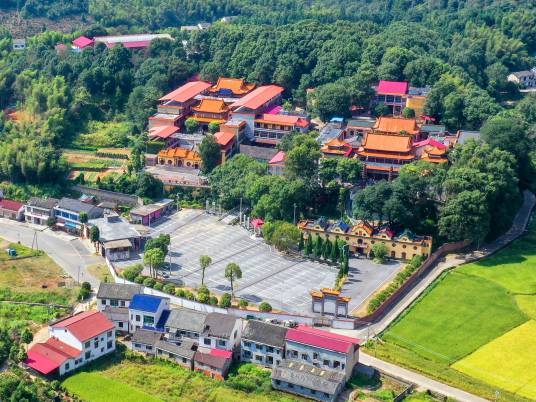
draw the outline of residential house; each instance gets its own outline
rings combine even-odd
[[[447,153],[449,146],[434,139],[429,138],[429,139],[422,141],[414,143],[414,145],[416,152],[416,156],[420,159],[432,163],[448,163]]]
[[[321,147],[321,151],[324,157],[332,157],[336,158],[343,157],[350,157],[353,155],[354,151],[351,145],[343,140],[336,137],[327,142]]]
[[[211,378],[221,380],[225,379],[232,363],[232,357],[233,355],[231,351],[219,349],[211,349],[207,351],[196,350],[194,357],[194,370],[203,373]]]
[[[272,373],[272,386],[274,389],[295,394],[312,400],[330,402],[334,402],[345,387],[346,380],[343,372],[329,370],[325,370],[306,363],[293,361],[284,361],[279,365],[273,368]]]
[[[129,317],[129,307],[133,297],[137,294],[143,294],[143,285],[136,285],[113,283],[107,283],[101,282],[97,294],[97,309],[102,312],[115,324],[116,330],[128,333],[130,332]]]
[[[177,309],[172,309],[170,312],[165,325],[165,330],[167,341],[177,343],[186,338],[198,341],[201,334],[203,332],[207,313],[181,308]]]
[[[303,220],[298,223],[298,228],[304,233],[313,236],[319,236],[324,239],[328,238],[332,241],[339,240],[345,241],[348,245],[350,252],[369,256],[374,244],[380,242],[386,245],[388,249],[388,256],[395,259],[407,260],[412,258],[417,255],[426,257],[431,254],[432,244],[432,237],[428,236],[419,236],[408,230],[396,233],[387,226],[383,225],[374,226],[370,223],[363,221],[351,226],[341,221],[332,223],[324,218],[314,220]]]
[[[94,43],[96,44],[103,43],[106,47],[111,48],[117,45],[121,45],[128,49],[134,49],[145,48],[149,47],[151,42],[156,39],[161,39],[174,40],[170,34],[149,34],[146,33],[142,34],[115,35],[111,36],[102,36],[94,37]]]
[[[162,332],[157,331],[148,329],[139,328],[134,331],[132,336],[131,343],[132,350],[154,356],[156,353],[156,342],[160,340],[163,336]]]
[[[173,210],[174,201],[170,199],[163,199],[160,201],[155,203],[142,206],[135,208],[130,211],[130,218],[132,223],[145,225],[149,225],[160,219]]]
[[[199,347],[205,349],[220,349],[232,352],[239,348],[242,329],[241,320],[233,316],[225,314],[212,312],[214,313],[208,313],[205,319],[203,329],[199,337]]]
[[[276,85],[268,85],[258,87],[246,95],[242,97],[235,102],[231,104],[231,118],[245,121],[246,125],[245,133],[250,140],[254,140],[255,124],[255,119],[267,109],[272,106],[280,103],[282,94],[284,92],[284,88]]]
[[[18,39],[14,38],[12,42],[12,48],[14,51],[18,51],[26,49],[26,39],[22,38]]]
[[[72,43],[71,49],[75,52],[79,52],[94,45],[94,40],[91,39],[84,36],[80,36],[73,40]]]
[[[59,227],[71,233],[85,235],[82,231],[84,225],[80,220],[80,215],[83,213],[87,214],[88,220],[95,219],[102,217],[104,213],[104,210],[95,206],[71,198],[63,197],[54,208],[54,214],[56,218],[55,226]]]
[[[285,339],[287,328],[282,326],[267,323],[257,320],[249,320],[246,325],[243,331],[241,341],[241,361],[246,362],[250,362],[272,368],[279,365],[284,356]]]
[[[272,175],[277,175],[281,176],[284,175],[285,169],[285,165],[286,153],[283,151],[279,151],[268,163],[269,169],[269,173]]]
[[[321,145],[323,145],[334,139],[339,138],[344,138],[346,134],[344,129],[339,122],[330,122],[324,126],[321,130],[317,140]]]
[[[135,252],[140,251],[142,244],[142,237],[138,231],[123,218],[114,213],[108,213],[101,218],[88,220],[88,225],[97,227],[99,230],[100,253],[110,261],[116,261],[130,259]]]
[[[359,351],[359,342],[357,338],[353,338],[305,326],[301,325],[297,327],[288,329],[285,336],[285,358],[296,362],[309,364],[318,368],[342,373],[348,381],[353,373],[354,367],[358,363]]]
[[[165,298],[151,295],[141,294],[135,294],[129,306],[129,328],[131,333],[132,333],[141,328],[163,332],[165,323],[169,314],[169,298]]]
[[[530,70],[515,72],[508,75],[507,80],[514,83],[519,86],[523,88],[532,88],[536,87],[536,68]]]
[[[24,215],[25,207],[23,203],[16,201],[3,198],[0,197],[0,217],[20,221],[24,220]]]
[[[274,158],[279,151],[274,148],[263,147],[250,145],[240,144],[239,151],[240,149],[240,153],[251,157],[262,163],[267,163]]]
[[[374,102],[375,105],[386,105],[392,110],[392,114],[395,115],[400,114],[402,110],[406,107],[407,98],[409,87],[408,82],[401,82],[381,80],[376,88],[376,94]]]
[[[26,359],[24,363],[33,370],[45,375],[59,374],[61,376],[115,350],[115,325],[105,315],[97,311],[86,311],[58,321],[49,326],[49,333],[50,337],[45,343],[37,343],[28,350]]]
[[[309,120],[301,116],[282,114],[277,114],[265,113],[254,120],[254,139],[256,143],[267,144],[273,146],[277,145],[285,136],[293,132],[303,133],[307,132],[310,124]]]
[[[367,134],[373,131],[373,128],[376,123],[376,120],[372,118],[356,118],[348,121],[346,127],[346,135],[341,139],[345,139],[353,137],[359,137],[363,138]]]
[[[194,370],[194,357],[197,350],[197,343],[190,339],[182,339],[180,344],[171,343],[163,340],[157,340],[155,343],[156,356],[158,357],[171,359],[176,363],[191,370]]]

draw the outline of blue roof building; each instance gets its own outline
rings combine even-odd
[[[130,308],[131,310],[135,310],[154,313],[158,311],[160,305],[165,299],[161,297],[157,296],[141,294],[133,295],[132,303],[131,301]]]
[[[138,329],[143,328],[155,330],[163,329],[168,316],[169,316],[169,298],[162,297],[144,294],[135,294],[129,306],[129,321],[131,334]]]

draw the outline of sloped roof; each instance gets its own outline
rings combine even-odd
[[[418,134],[419,128],[417,124],[416,119],[412,118],[410,119],[395,117],[389,117],[383,116],[379,117],[374,127],[374,130],[385,132],[394,133],[399,133],[403,131],[407,132],[409,134]]]
[[[276,85],[268,85],[266,86],[262,86],[257,88],[232,104],[232,107],[235,109],[239,107],[243,107],[254,110],[258,109],[260,107],[282,93],[284,90],[284,88]]]
[[[72,43],[73,45],[81,49],[93,45],[94,41],[84,36],[81,36],[72,41]]]
[[[193,359],[197,349],[197,344],[193,340],[182,338],[180,345],[173,344],[164,340],[157,340],[155,343],[155,347],[158,349],[175,354],[176,355],[190,359]]]
[[[134,295],[142,293],[143,286],[141,285],[126,284],[114,283],[107,283],[101,282],[98,289],[97,298],[124,300],[132,300]]]
[[[247,93],[254,89],[256,85],[254,84],[246,84],[243,78],[230,78],[220,77],[215,85],[208,90],[211,92],[217,92],[226,90],[236,95],[242,95]]]
[[[74,199],[66,197],[63,197],[58,204],[57,207],[66,210],[72,211],[77,213],[84,212],[88,213],[89,217],[96,216],[102,216],[104,211],[100,208],[94,206],[90,204],[85,203],[79,200]]]
[[[167,157],[172,158],[174,157],[183,158],[196,161],[201,161],[201,157],[200,157],[199,153],[194,150],[192,150],[180,147],[174,148],[169,148],[165,150],[161,150],[158,154],[159,157]]]
[[[201,100],[200,104],[191,108],[194,112],[217,113],[225,113],[229,110],[225,102],[221,99],[217,99],[205,98]]]
[[[132,343],[141,343],[154,346],[158,340],[162,339],[162,334],[161,332],[145,329],[137,328],[132,337]]]
[[[411,151],[411,138],[408,136],[384,135],[380,134],[375,134],[370,133],[366,137],[363,147],[366,150],[373,150],[393,152],[407,152]]]
[[[0,199],[0,208],[12,211],[18,211],[25,206],[24,205],[24,204],[20,202],[12,200],[6,199]]]
[[[152,137],[158,137],[164,139],[165,139],[176,133],[180,131],[179,127],[169,125],[171,126],[160,126],[154,127],[149,130],[149,136]]]
[[[203,334],[210,336],[214,336],[224,338],[229,338],[232,334],[237,318],[226,314],[218,313],[213,313],[208,314],[205,319]]]
[[[108,319],[105,315],[97,311],[86,311],[67,318],[52,325],[53,328],[64,328],[68,330],[79,340],[83,342],[96,336],[104,332],[114,329],[114,323]]]
[[[165,326],[173,329],[177,329],[194,332],[201,333],[204,328],[204,324],[207,313],[181,308],[175,309],[175,308],[171,310]]]
[[[209,88],[212,84],[202,81],[193,81],[185,84],[160,98],[159,101],[168,101],[172,100],[180,103],[185,102],[193,98],[197,95]]]
[[[48,209],[52,209],[54,206],[58,204],[59,200],[55,198],[49,198],[31,197],[27,203],[28,206],[32,206],[40,208]]]
[[[257,122],[276,124],[290,125],[294,126],[307,127],[309,126],[309,122],[301,116],[286,115],[280,114],[270,114],[264,113],[261,119],[256,119]]]
[[[148,312],[153,313],[157,312],[160,305],[164,298],[152,295],[136,294],[132,298],[129,308],[132,310],[136,310]]]
[[[377,92],[379,94],[407,94],[409,86],[409,82],[403,82],[391,81],[381,80],[378,85]]]
[[[432,139],[427,139],[422,141],[414,143],[414,145],[415,147],[432,146],[439,149],[444,150],[442,149],[447,149],[447,145],[444,144],[436,140]]]
[[[224,132],[220,131],[216,133],[215,132],[214,136],[216,140],[219,145],[224,147],[228,145],[230,143],[236,138],[234,133],[230,132]]]
[[[357,338],[352,338],[300,325],[296,328],[292,328],[288,329],[284,340],[298,342],[299,343],[316,347],[341,353],[347,353],[356,345],[360,342]]]
[[[286,154],[284,151],[280,151],[267,163],[272,164],[277,164],[285,162]]]
[[[231,352],[222,350],[219,352],[227,352],[227,354],[218,353],[216,349],[211,349],[210,353],[204,353],[200,351],[196,351],[194,356],[194,360],[198,362],[209,366],[214,368],[223,369],[232,356]]]
[[[316,391],[329,393],[331,395],[335,394],[340,386],[345,382],[345,376],[343,372],[314,367],[314,366],[300,362],[284,360],[272,370],[272,379],[287,382],[298,386],[302,386]]]
[[[257,320],[249,320],[243,332],[242,338],[253,342],[281,348],[283,348],[285,343],[285,338],[288,328],[281,326],[267,323]]]
[[[27,358],[24,362],[26,365],[39,372],[46,375],[58,368],[66,361],[72,358],[76,358],[80,355],[81,351],[54,338],[49,338],[46,342],[33,345],[27,352]]]

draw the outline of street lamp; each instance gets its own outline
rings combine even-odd
[[[295,202],[293,205],[294,210],[293,208],[293,220],[295,226],[296,224],[296,209],[297,205]]]

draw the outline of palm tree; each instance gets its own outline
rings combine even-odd
[[[239,266],[235,263],[230,263],[226,266],[225,271],[225,278],[226,278],[230,281],[231,287],[231,298],[234,298],[234,281],[242,278],[242,272]]]
[[[200,265],[202,270],[202,275],[201,286],[204,286],[205,269],[212,263],[212,260],[210,256],[206,255],[201,255],[199,258]]]

